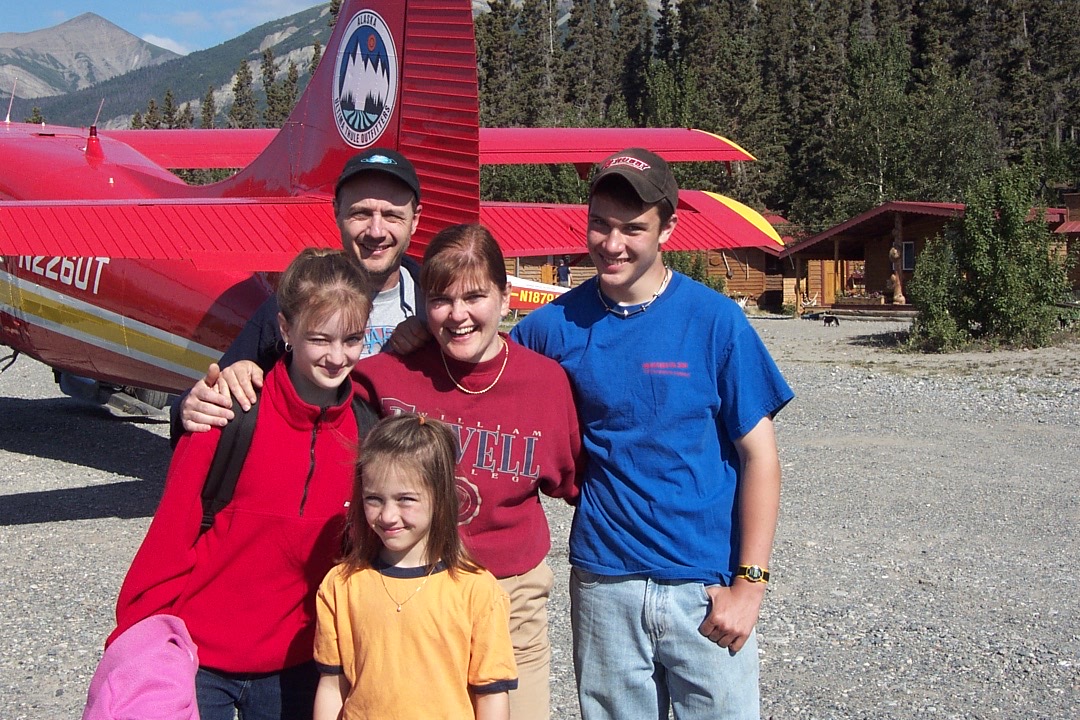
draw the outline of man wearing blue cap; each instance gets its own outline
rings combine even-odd
[[[380,352],[397,326],[406,319],[425,311],[418,285],[419,265],[404,255],[421,216],[419,179],[411,162],[396,150],[376,147],[362,151],[347,161],[335,185],[333,208],[344,251],[362,267],[373,284],[372,308],[365,334],[364,356]],[[183,431],[206,431],[212,426],[223,427],[232,416],[232,395],[246,411],[256,399],[252,384],[261,385],[261,377],[251,377],[219,372],[240,360],[252,360],[266,370],[278,359],[283,351],[277,317],[279,310],[276,296],[272,295],[256,312],[216,365],[179,401],[173,404],[171,433],[174,443]]]

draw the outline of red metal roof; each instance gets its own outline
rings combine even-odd
[[[782,254],[786,256],[830,238],[861,226],[873,224],[878,225],[889,220],[883,216],[891,213],[897,213],[946,217],[963,217],[965,205],[956,203],[915,202],[903,201],[888,201],[846,221],[785,248]]]
[[[489,202],[481,205],[481,222],[490,229],[507,257],[554,255],[586,252],[587,207],[583,205],[549,205]],[[778,254],[782,248],[735,212],[718,213],[725,208],[718,202],[711,215],[702,214],[680,202],[677,229],[662,249],[669,251],[701,251],[752,247]]]

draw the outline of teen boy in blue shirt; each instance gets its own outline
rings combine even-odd
[[[589,460],[570,538],[572,617],[575,667],[583,719],[665,717],[671,704],[678,718],[759,718],[758,655],[754,629],[764,595],[779,503],[780,469],[772,418],[794,396],[760,339],[735,302],[664,266],[660,249],[677,228],[678,187],[666,163],[652,152],[635,148],[608,157],[591,181],[587,245],[598,275],[525,318],[512,332],[513,339],[560,362],[572,380]]]

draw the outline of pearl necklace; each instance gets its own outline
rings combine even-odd
[[[398,613],[402,612],[403,606],[419,593],[430,578],[438,564],[434,562],[426,575],[422,583],[404,600],[399,602],[390,592],[385,581],[385,575],[379,570],[380,579],[385,592],[395,605]]]
[[[456,380],[451,372],[447,363],[445,355],[440,347],[440,356],[446,372],[448,376],[457,388],[464,393],[471,395],[481,395],[491,390],[500,380],[507,366],[509,351],[508,344],[499,336],[503,344],[504,356],[502,365],[495,379],[485,388],[481,390],[471,390],[465,387]]]
[[[596,283],[597,294],[606,311],[624,319],[646,311],[665,289],[671,277],[671,272],[670,268],[665,267],[665,272],[660,286],[650,299],[633,310],[629,310],[624,307],[613,307],[608,304],[601,290],[599,278]]]

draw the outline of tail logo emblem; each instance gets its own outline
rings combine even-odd
[[[356,14],[347,26],[336,61],[332,99],[335,121],[343,140],[353,147],[362,148],[375,144],[388,125],[396,104],[398,88],[398,59],[393,36],[380,14],[368,10]]]

